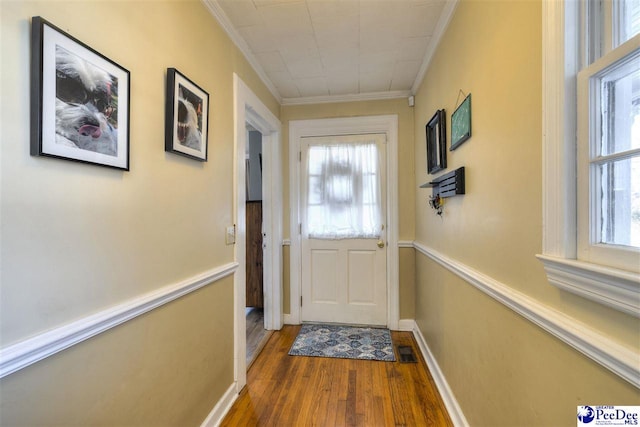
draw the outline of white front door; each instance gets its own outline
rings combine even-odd
[[[369,135],[351,135],[302,138],[301,155],[301,234],[302,300],[301,321],[327,322],[378,325],[387,325],[387,282],[385,212],[386,190],[386,136],[382,134]]]

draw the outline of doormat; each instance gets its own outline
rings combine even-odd
[[[309,356],[368,360],[387,361],[396,361],[389,329],[381,328],[318,324],[304,324],[294,342],[288,354],[295,356]]]

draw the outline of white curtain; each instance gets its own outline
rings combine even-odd
[[[307,158],[307,237],[319,239],[376,238],[380,235],[382,226],[380,170],[378,149],[375,140],[362,142],[313,144],[309,146]]]

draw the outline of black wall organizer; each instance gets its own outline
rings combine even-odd
[[[433,187],[433,197],[448,198],[457,195],[465,194],[465,167],[461,167],[453,171],[442,175],[436,178],[432,181],[421,185],[420,188],[424,188]]]

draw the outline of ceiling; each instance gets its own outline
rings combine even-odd
[[[409,96],[414,92],[421,81],[431,56],[452,13],[456,2],[443,0],[203,0],[213,14],[244,54],[274,95],[283,104],[326,102],[346,100],[395,98]]]

